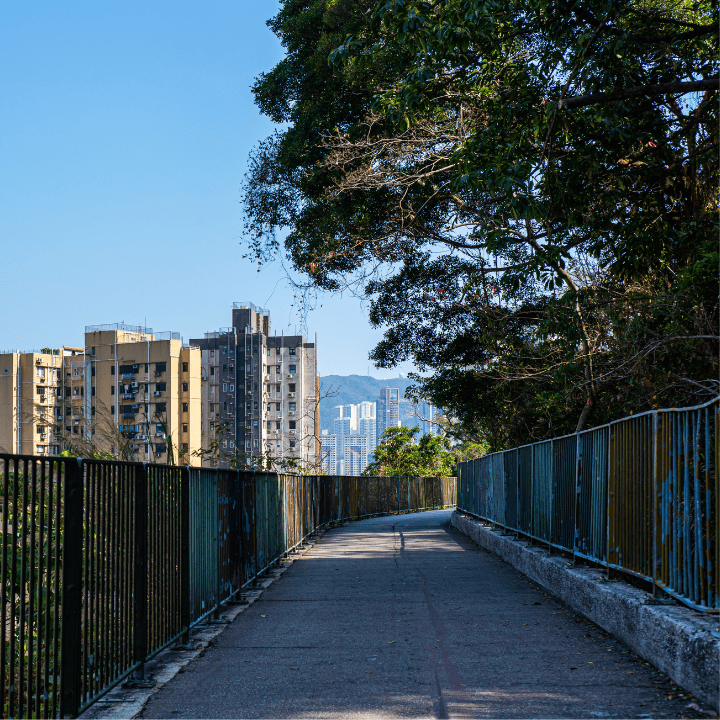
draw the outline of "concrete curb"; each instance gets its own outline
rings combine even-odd
[[[670,606],[648,604],[650,594],[619,581],[608,582],[601,570],[573,567],[565,558],[550,555],[539,547],[529,546],[527,542],[504,535],[489,526],[456,511],[451,516],[451,524],[481,547],[492,552],[555,595],[575,611],[580,613],[623,642],[640,656],[668,675],[672,680],[715,709],[719,710],[720,640],[717,617],[705,616],[679,605]]]

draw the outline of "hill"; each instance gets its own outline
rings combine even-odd
[[[413,417],[407,413],[403,412],[405,404],[402,399],[405,389],[412,384],[412,381],[404,377],[388,379],[378,379],[370,376],[354,375],[346,376],[331,375],[321,377],[321,396],[331,389],[338,394],[321,400],[320,410],[321,414],[321,428],[332,431],[333,409],[336,405],[357,404],[363,401],[376,402],[382,389],[388,387],[400,389],[401,401],[400,406],[400,417],[402,424],[409,425],[416,424]]]

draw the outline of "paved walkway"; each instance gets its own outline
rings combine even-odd
[[[696,717],[686,706],[693,700],[680,696],[667,679],[596,627],[562,606],[504,562],[477,547],[449,525],[450,510],[357,521],[330,531],[297,561],[218,637],[213,646],[152,697],[141,716],[147,718],[448,718],[585,718]]]

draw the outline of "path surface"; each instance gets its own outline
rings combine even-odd
[[[449,525],[450,511],[436,511],[356,522],[331,530],[298,560],[219,636],[213,646],[153,696],[141,716],[147,718],[380,718],[400,717],[505,718],[697,717],[685,707],[693,700],[680,696],[669,681],[599,629],[548,596],[510,566],[473,544]]]

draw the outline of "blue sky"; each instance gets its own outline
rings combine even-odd
[[[261,271],[242,258],[240,187],[250,149],[274,129],[253,104],[250,87],[256,75],[271,68],[282,56],[282,47],[264,23],[277,11],[278,3],[212,0],[203,3],[180,0],[77,2],[71,0],[21,3],[0,1],[0,71],[2,95],[0,126],[0,350],[81,344],[85,325],[122,321],[180,332],[186,339],[230,323],[232,301],[249,300],[270,310],[274,328],[288,332],[301,324],[279,263]],[[320,374],[368,374],[368,353],[382,333],[371,328],[358,298],[325,297],[307,319],[309,336],[318,333]],[[375,377],[392,377],[411,368],[406,365],[392,371],[369,369]]]

